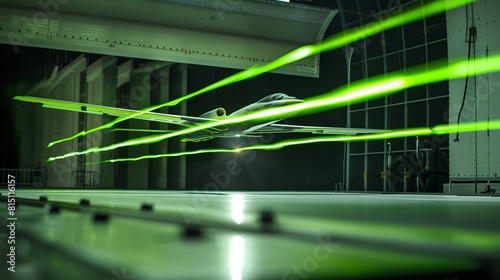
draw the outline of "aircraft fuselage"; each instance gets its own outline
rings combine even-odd
[[[221,127],[220,131],[216,130],[207,132],[194,133],[183,139],[183,141],[197,142],[217,138],[249,137],[259,137],[247,135],[253,131],[280,121],[293,115],[281,115],[277,118],[263,122],[255,121],[251,121],[232,125],[228,127]],[[284,106],[296,103],[300,103],[305,101],[289,96],[283,93],[276,93],[263,98],[256,102],[246,106],[230,114],[226,118],[238,117],[259,111],[265,109]]]

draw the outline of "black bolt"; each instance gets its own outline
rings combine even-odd
[[[193,225],[189,225],[184,228],[183,237],[187,239],[197,239],[202,237],[203,236],[203,232],[201,228],[198,226]]]
[[[87,199],[81,199],[80,201],[80,205],[83,206],[88,206],[90,205],[90,201]]]
[[[44,205],[44,209],[47,213],[52,214],[57,214],[61,211],[60,210],[59,206],[50,204],[51,203],[45,203]]]
[[[153,209],[153,205],[148,203],[143,203],[141,206],[141,210],[144,211],[152,211]]]
[[[48,201],[48,197],[46,196],[40,196],[39,199],[40,201],[47,202]]]
[[[109,215],[106,213],[100,213],[98,212],[94,214],[94,222],[99,223],[104,223],[108,222],[109,218]]]
[[[49,205],[49,209],[48,210],[50,214],[58,214],[60,212],[60,208],[58,206],[54,205]]]
[[[274,216],[273,212],[269,211],[264,211],[262,212],[261,213],[260,220],[261,224],[265,225],[269,225],[273,223],[274,221]]]

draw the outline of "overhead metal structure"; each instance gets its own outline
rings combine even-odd
[[[20,46],[29,46],[139,58],[241,69],[270,62],[286,53],[306,44],[312,44],[322,41],[326,30],[338,11],[304,5],[265,0],[245,1],[147,0],[72,1],[64,0],[34,1],[23,0],[14,2],[6,0],[0,0],[0,43],[9,44],[16,48]],[[276,73],[314,77],[319,77],[319,54],[275,70]]]

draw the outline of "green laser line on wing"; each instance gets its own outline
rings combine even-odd
[[[458,132],[462,133],[495,130],[500,130],[500,120],[494,120],[492,121],[482,121],[475,123],[464,123],[457,126],[456,124],[444,124],[435,126],[432,128],[414,128],[397,130],[389,132],[371,134],[367,135],[343,136],[326,136],[286,140],[270,144],[261,144],[233,149],[207,149],[167,154],[147,155],[134,158],[126,158],[107,160],[99,162],[89,162],[88,165],[104,163],[110,163],[136,161],[147,159],[152,159],[166,157],[175,157],[211,153],[239,153],[244,151],[257,150],[278,150],[290,146],[318,143],[335,142],[344,142],[371,141],[406,137],[425,136],[433,134],[440,135]]]
[[[90,165],[107,162],[110,163],[120,162],[127,161],[138,161],[146,159],[152,159],[166,157],[176,157],[190,155],[202,154],[211,153],[232,153],[236,152],[234,150],[224,149],[202,149],[202,150],[183,152],[173,153],[169,154],[165,154],[147,155],[135,158],[125,159],[115,159],[107,160],[100,162],[90,162],[86,163],[86,165]]]
[[[138,116],[144,113],[153,111],[168,106],[174,106],[181,102],[215,89],[234,83],[255,77],[283,66],[322,52],[330,51],[368,37],[398,26],[409,23],[453,9],[475,1],[476,0],[455,0],[443,2],[441,1],[434,1],[417,8],[412,9],[386,19],[371,23],[359,28],[337,34],[330,37],[319,43],[301,47],[265,65],[259,66],[254,66],[212,84],[195,92],[169,102],[149,107],[141,110],[134,114],[124,117],[120,117],[110,122],[89,130],[80,132],[72,136],[51,142],[48,147],[64,142],[101,130],[110,128],[118,123]]]
[[[475,60],[475,67],[469,69],[467,65],[469,62],[465,60],[448,65],[443,62],[435,62],[428,65],[428,72],[423,66],[419,66],[409,69],[404,76],[393,74],[373,78],[366,81],[361,81],[353,83],[349,88],[345,87],[317,97],[306,100],[306,102],[277,108],[273,108],[259,111],[247,115],[204,123],[194,127],[184,129],[171,133],[159,135],[153,135],[129,140],[102,148],[94,147],[82,152],[73,152],[60,156],[48,158],[48,161],[56,160],[74,156],[113,150],[122,147],[153,143],[177,136],[187,135],[198,131],[220,126],[258,120],[265,120],[294,113],[309,114],[332,109],[338,107],[344,106],[348,102],[353,103],[383,96],[407,88],[440,81],[464,77],[467,75],[474,75],[496,71],[500,71],[500,55],[496,55],[488,58],[484,58]]]
[[[309,102],[277,108],[267,109],[250,114],[228,119],[219,120],[200,124],[194,127],[183,129],[172,133],[146,136],[129,140],[104,147],[94,147],[85,151],[68,153],[64,155],[49,158],[48,161],[53,161],[75,156],[108,151],[123,147],[155,143],[173,137],[187,135],[199,131],[219,126],[257,120],[266,119],[276,116],[281,116],[288,115],[292,112],[297,112],[309,107],[320,106],[325,107],[326,98],[322,100]],[[395,79],[390,81],[386,81],[374,86],[372,89],[363,87],[357,90],[350,91],[351,99],[365,97],[369,94],[384,94],[383,90],[395,90],[403,86],[404,82],[402,79]],[[329,99],[329,104],[342,104],[345,100],[349,100],[349,98],[341,94],[337,96]],[[307,105],[305,106],[296,106],[298,105]]]

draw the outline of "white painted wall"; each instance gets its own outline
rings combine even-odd
[[[488,55],[500,54],[500,18],[497,13],[500,9],[500,1],[486,0],[481,0],[469,5],[468,12],[465,7],[447,12],[448,30],[449,60],[454,61],[467,58],[468,46],[466,40],[468,31],[466,27],[474,25],[477,29],[477,36],[472,48],[470,67],[474,67],[474,58],[484,58]],[[500,175],[500,131],[493,130],[489,132],[484,131],[473,133],[463,133],[459,135],[459,142],[455,142],[456,135],[450,135],[450,180],[477,180],[498,179]],[[470,122],[500,119],[500,72],[469,77],[466,101],[462,112],[460,122]],[[450,112],[449,119],[450,123],[456,123],[463,98],[465,79],[450,80]]]

